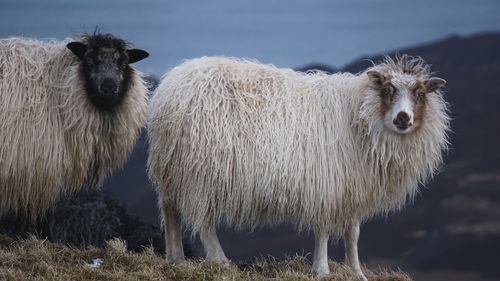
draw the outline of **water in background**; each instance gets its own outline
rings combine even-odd
[[[37,0],[0,0],[0,37],[20,36],[64,39],[84,30],[92,32],[97,24],[104,32],[111,32],[150,52],[151,57],[137,64],[140,70],[160,75],[185,59],[208,55],[220,55],[253,58],[282,67],[297,67],[313,62],[320,62],[339,67],[361,56],[435,40],[451,34],[465,35],[478,32],[496,30],[500,27],[500,3],[496,0],[451,0],[435,1],[427,0],[413,1],[387,0],[315,0],[311,1],[297,0],[254,0],[250,1],[234,0],[205,1],[119,0],[55,0],[51,1]]]

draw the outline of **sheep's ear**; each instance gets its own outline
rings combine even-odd
[[[424,82],[425,87],[428,93],[433,92],[439,89],[446,84],[446,81],[443,79],[435,77],[432,77]]]
[[[71,42],[66,45],[66,47],[74,53],[78,58],[83,59],[85,53],[87,49],[87,47],[84,43],[76,41],[75,42]]]
[[[127,51],[129,58],[129,63],[134,63],[143,59],[149,56],[149,53],[143,50],[139,49],[129,49]]]
[[[379,86],[380,86],[384,83],[385,79],[383,75],[379,72],[374,70],[372,70],[365,73],[369,76],[369,80],[373,82]]]

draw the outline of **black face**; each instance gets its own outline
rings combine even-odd
[[[84,36],[82,42],[72,42],[67,44],[67,48],[71,50],[75,55],[81,59],[82,66],[81,67],[82,74],[85,78],[86,92],[91,101],[96,107],[107,110],[111,109],[120,103],[123,99],[129,87],[132,69],[129,64],[146,58],[149,54],[145,51],[138,49],[127,49],[126,43],[122,40],[107,34],[95,34]]]

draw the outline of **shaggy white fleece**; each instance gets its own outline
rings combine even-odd
[[[105,112],[94,107],[85,93],[84,79],[79,72],[80,62],[65,46],[68,41],[62,42],[53,41],[47,42],[20,38],[0,39],[0,215],[10,211],[24,211],[35,217],[48,208],[60,194],[76,192],[86,183],[99,183],[114,169],[123,165],[135,143],[140,129],[146,121],[146,89],[138,72],[132,72],[131,86],[122,103],[112,112]]]
[[[352,221],[362,221],[378,214],[383,215],[400,208],[417,193],[418,187],[434,174],[442,162],[442,151],[447,148],[447,133],[449,122],[446,103],[439,92],[428,93],[425,119],[420,128],[411,134],[401,135],[384,129],[380,113],[380,99],[376,88],[365,73],[357,75],[346,73],[327,75],[321,72],[301,73],[247,60],[219,57],[205,57],[187,61],[169,72],[163,79],[151,101],[148,123],[150,150],[148,163],[150,176],[155,183],[161,201],[170,202],[178,211],[184,223],[196,233],[203,230],[212,230],[216,224],[226,224],[238,229],[266,224],[271,225],[281,222],[290,222],[300,230],[335,230],[339,234]],[[398,63],[387,61],[368,70],[393,70],[392,75],[397,75]],[[428,77],[428,73],[420,73],[417,79]]]

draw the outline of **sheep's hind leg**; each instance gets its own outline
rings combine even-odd
[[[327,251],[328,247],[329,232],[325,231],[320,231],[315,233],[315,247],[313,257],[312,272],[319,276],[324,276],[330,273],[328,263],[328,255]]]
[[[200,233],[200,238],[204,248],[206,255],[206,260],[210,261],[221,262],[227,262],[228,260],[224,253],[219,241],[216,231],[215,227],[210,227],[208,228],[204,228]]]
[[[163,220],[165,231],[166,261],[170,263],[179,264],[185,262],[182,240],[181,223],[180,216],[175,207],[171,204],[164,201],[162,205]]]
[[[347,228],[344,233],[345,255],[345,263],[352,268],[352,270],[362,277],[366,281],[368,280],[364,275],[361,270],[358,254],[358,250],[357,246],[360,232],[360,224],[357,219],[353,221]]]

